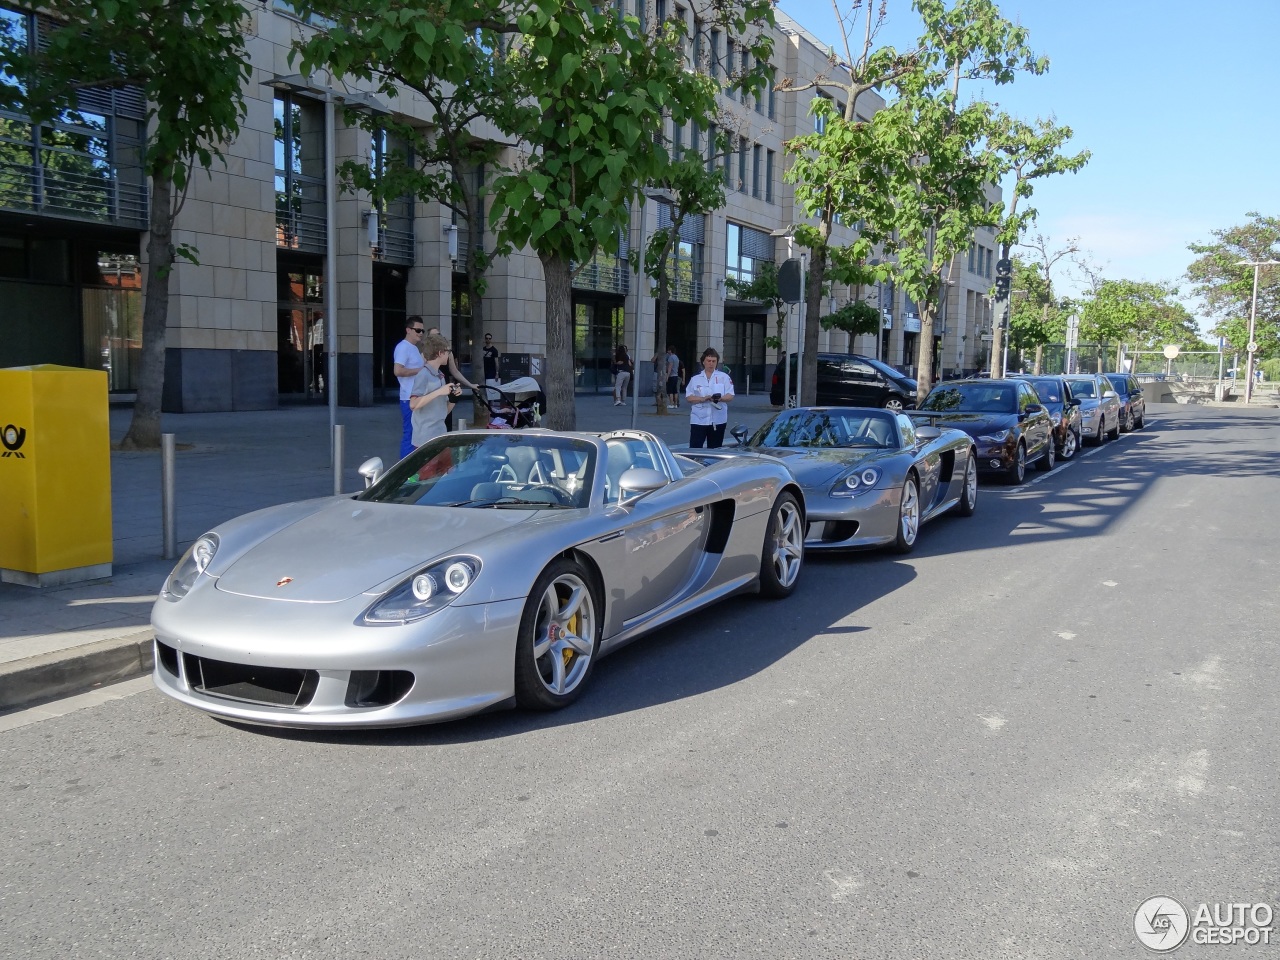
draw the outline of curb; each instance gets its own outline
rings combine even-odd
[[[153,633],[150,629],[128,635],[99,641],[69,650],[56,651],[0,665],[0,712],[28,707],[37,703],[81,693],[96,687],[144,675],[153,669],[154,655]]]

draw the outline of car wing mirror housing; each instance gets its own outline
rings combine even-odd
[[[932,441],[941,437],[941,431],[938,427],[930,425],[918,426],[915,431],[917,439],[921,441]]]
[[[633,467],[626,470],[619,479],[619,503],[626,503],[666,486],[669,482],[667,476],[659,471],[650,468],[640,467]]]
[[[381,457],[374,457],[365,461],[358,469],[358,474],[364,478],[366,489],[370,488],[380,477],[384,471],[384,465]]]
[[[733,427],[731,431],[731,435],[736,441],[738,446],[744,445],[748,435],[748,430],[743,424],[738,424]]]

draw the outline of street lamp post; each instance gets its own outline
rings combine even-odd
[[[1241,266],[1252,266],[1254,270],[1253,286],[1248,331],[1245,396],[1246,405],[1251,402],[1254,383],[1254,366],[1257,347],[1255,336],[1256,310],[1260,268],[1264,266],[1280,266],[1280,261],[1272,260],[1251,261],[1243,260],[1236,263]]]

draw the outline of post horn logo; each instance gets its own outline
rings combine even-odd
[[[20,450],[26,438],[26,430],[9,423],[0,432],[0,441],[5,449],[0,457],[9,457],[26,458]]]

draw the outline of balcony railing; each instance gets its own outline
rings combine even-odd
[[[629,282],[631,273],[629,265],[625,260],[610,256],[597,256],[587,263],[573,278],[572,285],[577,289],[598,291],[625,295],[629,290]]]
[[[77,173],[70,171],[53,171],[0,159],[0,208],[51,217],[97,222],[145,230],[148,225],[148,202],[145,184],[123,182],[105,173],[98,175]]]
[[[311,215],[289,210],[277,210],[276,218],[277,246],[304,252],[322,254],[326,252],[327,246],[326,220],[323,214]]]

